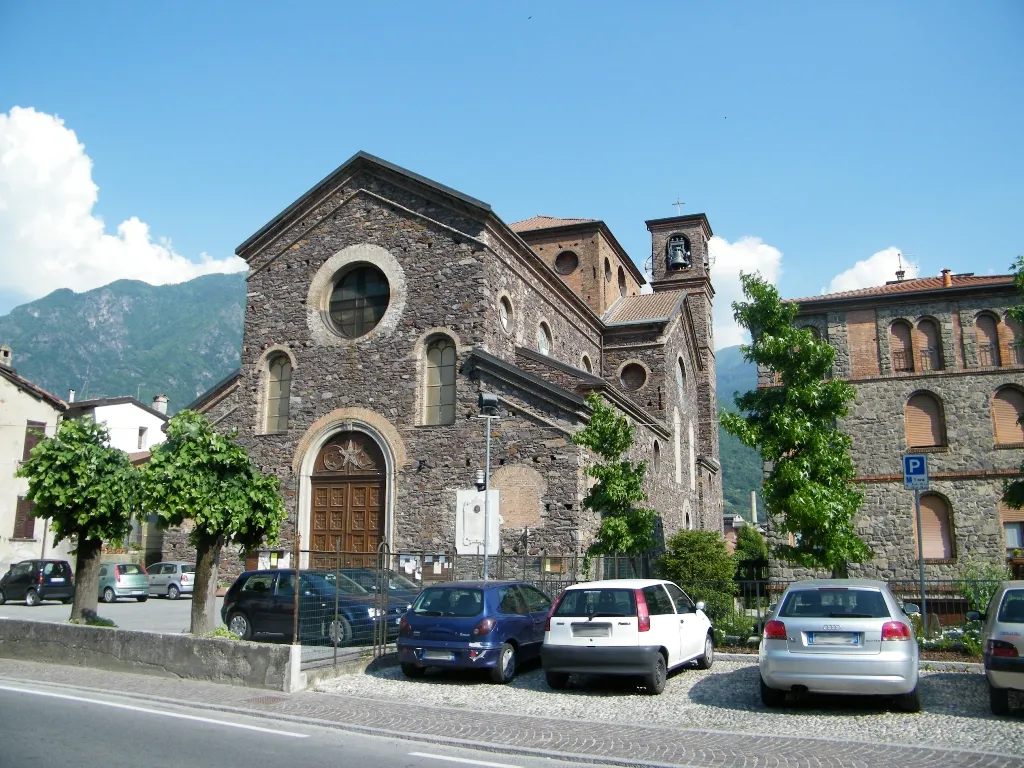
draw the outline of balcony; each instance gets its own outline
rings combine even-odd
[[[979,367],[997,367],[1001,365],[1000,352],[998,344],[990,343],[979,343],[977,347],[978,363]]]
[[[905,350],[893,350],[891,353],[892,371],[897,372],[910,372],[914,370],[913,359],[911,355]]]

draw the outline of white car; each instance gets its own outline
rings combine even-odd
[[[1024,581],[1001,582],[985,613],[970,612],[966,615],[971,619],[979,619],[985,622],[981,638],[985,671],[989,687],[991,712],[997,715],[1009,715],[1011,711],[1009,693],[1011,689],[1024,691]]]
[[[621,579],[578,584],[567,588],[557,600],[547,621],[541,653],[542,663],[548,685],[555,690],[565,688],[571,674],[618,675],[642,677],[648,693],[660,694],[665,686],[668,671],[694,660],[701,669],[710,668],[713,662],[714,646],[712,627],[701,602],[694,603],[676,584],[668,581],[648,579]]]

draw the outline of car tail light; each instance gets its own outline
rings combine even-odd
[[[645,632],[650,631],[651,627],[650,617],[642,589],[635,589],[635,597],[637,605],[638,631]]]
[[[189,577],[187,573],[182,573],[181,575],[181,579],[180,579],[182,583],[186,583],[189,581]]]
[[[566,593],[567,592],[563,590],[552,606],[547,617],[545,625],[545,632],[550,632],[551,628],[551,618],[564,598]]]
[[[787,636],[785,624],[777,620],[771,620],[766,623],[764,630],[764,639],[769,640],[786,640]]]
[[[399,637],[409,637],[411,634],[411,626],[406,616],[403,616],[400,621],[399,626]]]
[[[887,622],[882,626],[881,637],[882,640],[890,640],[903,641],[910,640],[912,635],[910,628],[906,624],[896,621],[891,622]]]
[[[487,635],[494,629],[496,622],[494,618],[490,617],[487,617],[480,620],[473,629],[471,633],[473,637],[481,637]]]
[[[44,575],[42,570],[40,570],[38,574],[38,584],[41,585],[44,583]]]
[[[121,571],[120,567],[115,567],[114,571],[115,573],[115,579],[117,583],[120,583],[121,579]]]
[[[1020,657],[1017,648],[1011,643],[999,640],[988,640],[988,653],[992,656],[1015,658]]]

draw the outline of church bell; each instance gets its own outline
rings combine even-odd
[[[669,260],[667,265],[669,270],[677,270],[689,267],[690,263],[688,256],[682,243],[673,243],[670,248]]]

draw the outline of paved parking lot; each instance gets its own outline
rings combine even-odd
[[[759,701],[757,663],[718,660],[710,672],[688,669],[672,675],[662,696],[647,696],[624,681],[605,678],[573,678],[569,690],[548,690],[542,672],[535,664],[504,687],[492,684],[479,674],[431,672],[422,680],[408,681],[397,667],[362,675],[353,675],[320,682],[317,690],[368,699],[403,701],[464,709],[581,720],[668,726],[693,729],[966,749],[1018,755],[1024,752],[1024,712],[1011,719],[990,716],[984,677],[980,674],[939,672],[922,674],[921,687],[925,711],[915,715],[893,711],[886,700],[843,697],[811,697],[780,710],[766,710]]]
[[[187,632],[190,626],[191,597],[183,597],[176,601],[153,597],[143,603],[133,600],[119,600],[112,604],[99,603],[97,613],[102,617],[111,619],[121,628],[127,629],[173,633]],[[72,606],[54,602],[45,602],[33,608],[29,608],[22,602],[8,602],[0,607],[0,618],[6,618],[60,623],[67,622]],[[218,621],[222,598],[217,599]]]

